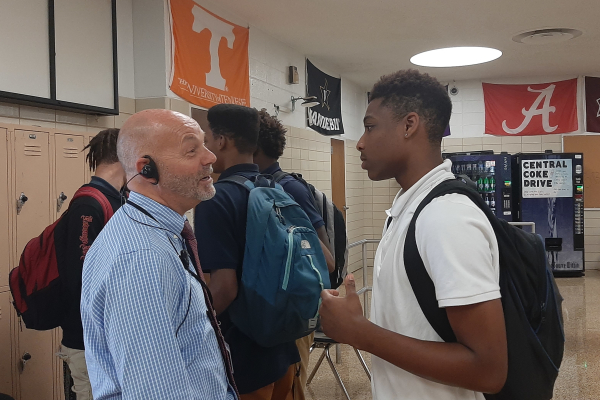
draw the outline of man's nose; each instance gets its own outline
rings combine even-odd
[[[216,155],[212,152],[210,150],[206,149],[205,157],[204,157],[203,161],[203,165],[215,164],[213,163],[215,163],[217,159]]]

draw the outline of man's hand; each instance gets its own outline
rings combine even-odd
[[[341,343],[346,343],[357,347],[356,342],[360,335],[355,334],[360,331],[359,325],[369,322],[364,316],[358,295],[356,293],[355,281],[353,275],[350,274],[345,278],[344,283],[346,290],[346,297],[340,297],[338,290],[325,290],[321,292],[322,303],[320,309],[321,323],[324,333],[331,338]]]

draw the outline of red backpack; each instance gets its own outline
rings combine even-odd
[[[56,246],[63,246],[67,243],[55,243],[55,230],[67,228],[65,224],[60,224],[69,210],[68,208],[59,219],[49,226],[45,228],[41,235],[30,240],[25,247],[20,259],[19,265],[10,272],[9,279],[10,288],[13,298],[13,304],[18,314],[23,320],[27,328],[38,330],[48,330],[60,326],[66,308],[62,300],[64,289],[61,279],[59,264],[57,257]],[[103,210],[105,225],[114,213],[109,201],[99,190],[89,186],[84,186],[76,191],[69,205],[76,199],[82,197],[91,197],[98,201]]]

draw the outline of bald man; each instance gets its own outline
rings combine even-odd
[[[216,158],[204,145],[204,134],[196,122],[187,116],[166,110],[145,110],[130,117],[121,129],[116,150],[126,173],[131,192],[126,204],[117,211],[90,248],[84,263],[81,308],[87,364],[94,399],[229,399],[238,399],[230,365],[230,358],[218,326],[197,256],[196,241],[184,214],[202,201],[212,198],[215,192],[210,174]]]

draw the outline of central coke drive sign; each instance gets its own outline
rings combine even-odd
[[[542,198],[573,197],[572,166],[572,159],[546,159],[544,160],[524,160],[522,163],[522,198]]]

